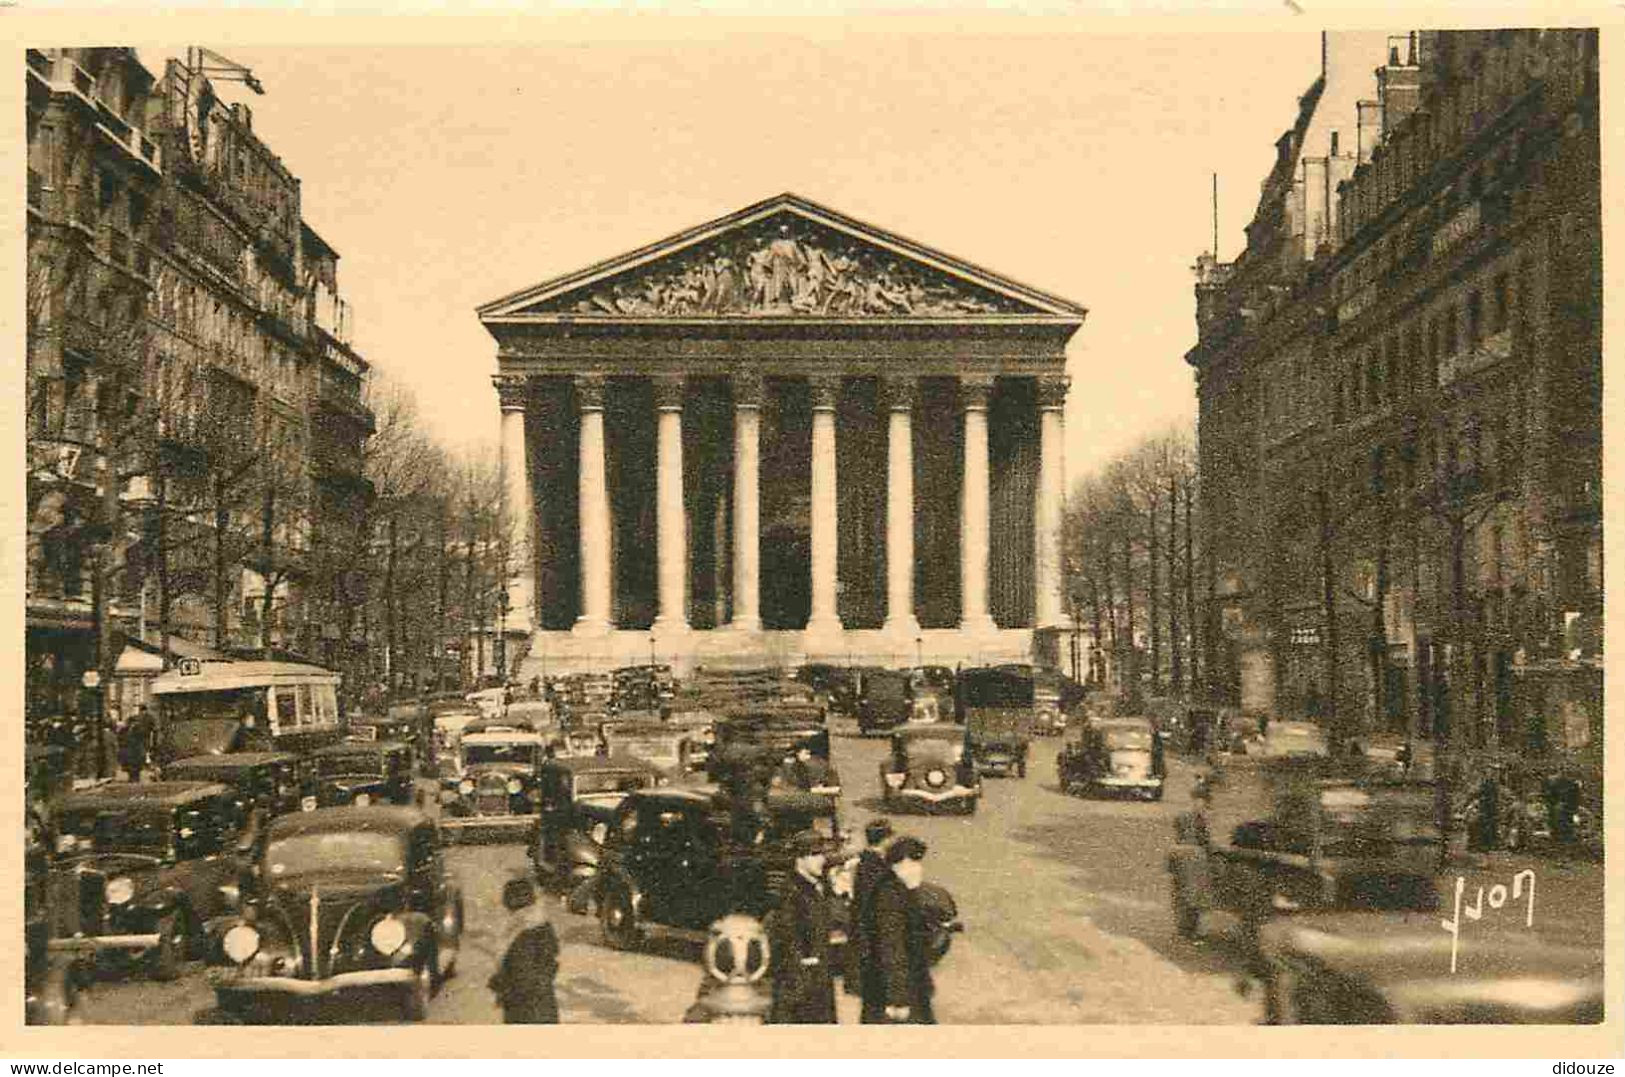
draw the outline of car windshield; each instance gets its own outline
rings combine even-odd
[[[323,755],[317,758],[317,769],[319,774],[326,776],[353,774],[379,774],[383,772],[383,757],[375,753],[355,752],[350,753]]]
[[[593,772],[578,774],[575,778],[575,792],[578,797],[599,794],[624,793],[651,787],[653,783],[649,775],[639,772]]]
[[[907,741],[904,748],[907,761],[911,765],[956,764],[963,757],[964,747],[962,738],[953,738],[918,738]]]
[[[465,742],[463,746],[464,765],[508,764],[529,765],[534,763],[537,752],[537,746],[530,743],[495,743],[469,744]]]
[[[80,849],[88,848],[97,852],[130,851],[159,855],[169,850],[176,827],[176,820],[167,812],[153,811],[88,810],[63,812],[57,819],[58,835],[72,835]]]
[[[272,840],[265,853],[267,869],[271,876],[281,878],[326,871],[348,871],[374,873],[402,873],[405,865],[405,846],[398,835],[361,830],[300,834]]]

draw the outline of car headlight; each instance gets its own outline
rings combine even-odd
[[[391,955],[401,948],[406,939],[406,928],[402,921],[390,915],[375,923],[370,934],[370,940],[373,946],[381,955]]]
[[[592,841],[601,845],[607,840],[608,830],[607,823],[599,822],[593,825],[589,831],[589,835]]]
[[[371,796],[364,792],[356,795],[353,801],[354,806],[365,807],[369,806],[371,802]]]
[[[471,794],[474,790],[474,782],[470,779],[465,778],[460,781],[458,785],[458,791],[465,795]]]
[[[258,930],[247,924],[237,924],[227,931],[222,940],[222,949],[228,959],[238,964],[244,964],[259,951],[261,939]]]
[[[885,783],[892,789],[899,789],[904,785],[906,778],[906,773],[886,773],[884,776]]]
[[[940,769],[931,769],[926,775],[926,779],[928,783],[934,786],[939,786],[945,783],[947,779],[946,773]]]
[[[519,778],[510,778],[507,783],[506,788],[509,794],[517,794],[521,792],[523,785]]]
[[[77,847],[78,841],[75,835],[71,834],[62,834],[57,837],[56,844],[56,849],[58,853],[65,853],[73,851]]]
[[[121,876],[107,882],[104,890],[106,901],[111,905],[122,905],[127,903],[134,897],[134,884],[130,878]]]

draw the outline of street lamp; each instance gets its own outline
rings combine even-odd
[[[923,635],[916,637],[915,641],[917,653],[917,665],[922,667],[924,666],[923,657]]]

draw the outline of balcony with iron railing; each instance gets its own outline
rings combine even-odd
[[[99,95],[95,78],[69,56],[52,55],[40,50],[28,50],[27,71],[29,76],[43,83],[51,92],[69,95],[96,115],[96,128],[106,139],[133,159],[156,174],[161,171],[160,150],[157,142],[113,108]]]

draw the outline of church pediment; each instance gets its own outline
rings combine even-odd
[[[482,321],[723,319],[862,320],[874,319],[979,320],[988,318],[1081,321],[1085,313],[1080,307],[786,194],[630,253],[480,307]]]

